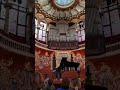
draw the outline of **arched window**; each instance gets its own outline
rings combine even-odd
[[[35,37],[37,40],[44,41],[45,43],[46,39],[46,33],[47,25],[45,21],[40,21],[39,23],[37,19],[35,19]]]
[[[85,41],[85,25],[83,21],[80,21],[78,24],[77,29],[78,33],[77,31],[78,41],[80,42]]]
[[[39,20],[35,19],[35,36],[36,40],[38,35],[37,36],[38,33],[38,29],[37,31],[38,25],[38,21]]]

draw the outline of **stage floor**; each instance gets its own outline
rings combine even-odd
[[[80,78],[82,82],[83,81],[85,80],[85,74],[84,70],[81,70],[79,77],[77,71],[65,71],[61,74],[61,78],[66,78],[70,79],[76,77]],[[48,77],[48,78],[55,79],[56,79],[56,76],[54,75],[52,70],[42,70],[40,71],[39,71],[42,75],[45,80],[46,77],[46,73]]]

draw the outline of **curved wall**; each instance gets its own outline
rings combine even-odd
[[[0,76],[0,88],[3,89],[3,88],[7,90],[10,89],[12,89],[12,86],[14,86],[13,83],[13,81],[17,81],[14,83],[18,83],[17,84],[21,90],[27,88],[28,88],[28,87],[30,85],[32,87],[29,87],[30,88],[34,88],[32,86],[33,86],[34,80],[34,58],[28,57],[23,55],[17,54],[13,52],[7,50],[0,47],[0,73],[1,71]],[[31,77],[28,77],[29,76]]]
[[[41,72],[43,75],[44,77],[46,73],[47,75],[48,73],[49,77],[52,77],[53,67],[53,55],[55,54],[56,63],[56,67],[58,67],[60,64],[62,56],[63,57],[67,57],[69,59],[67,60],[71,62],[71,56],[72,54],[73,62],[81,63],[80,64],[81,74],[80,76],[84,81],[85,77],[85,49],[79,50],[73,50],[75,51],[67,50],[69,51],[65,50],[66,51],[60,50],[51,50],[43,48],[37,47],[35,47],[35,70]]]
[[[120,87],[120,84],[117,83],[119,83],[120,75],[120,64],[119,57],[120,59],[120,54],[115,54],[117,55],[108,56],[99,58],[95,58],[94,60],[94,58],[87,60],[89,62],[85,65],[89,65],[90,72],[92,75],[91,80],[92,80],[94,85],[107,87],[108,89],[109,90],[118,90],[120,89],[119,85]]]

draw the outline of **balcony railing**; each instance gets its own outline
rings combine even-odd
[[[79,42],[77,41],[68,41],[70,42],[64,41],[58,41],[60,42],[56,41],[48,41],[48,47],[49,49],[60,50],[67,50],[78,49],[79,47]]]
[[[119,42],[109,45],[106,46],[106,52],[111,52],[115,51],[120,50],[120,42]]]
[[[4,48],[6,46],[20,51],[26,52],[30,52],[30,46],[29,46],[25,44],[20,43],[8,38],[1,34],[0,35],[0,43]]]

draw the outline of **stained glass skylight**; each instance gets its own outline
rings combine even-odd
[[[71,3],[75,0],[55,0],[57,4],[65,6],[66,5],[72,4]]]
[[[65,8],[71,6],[74,2],[76,0],[54,0],[57,6],[62,7],[60,8]]]

